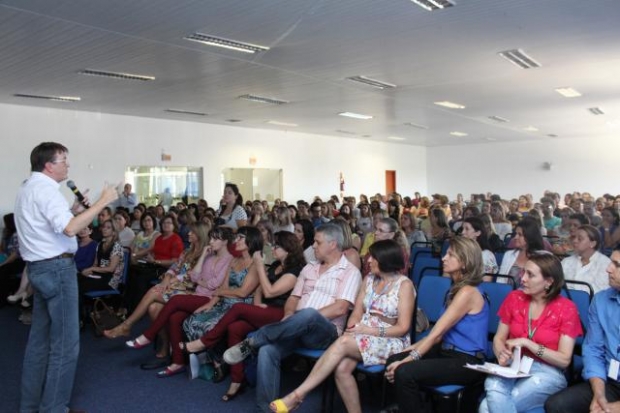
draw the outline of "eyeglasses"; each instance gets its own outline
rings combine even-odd
[[[65,163],[66,165],[67,159],[68,158],[62,158],[64,159],[57,159],[50,162],[54,164]]]
[[[395,231],[380,229],[382,228],[375,228],[375,232],[378,233],[390,233]]]

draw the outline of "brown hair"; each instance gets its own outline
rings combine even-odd
[[[528,259],[537,266],[538,266],[544,279],[551,279],[552,283],[550,287],[546,292],[545,298],[547,302],[551,301],[559,295],[564,284],[564,278],[563,269],[560,260],[553,254],[546,252],[537,252],[529,255]]]

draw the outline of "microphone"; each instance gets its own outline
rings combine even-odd
[[[89,208],[90,206],[86,201],[84,196],[83,195],[79,190],[75,184],[73,180],[68,180],[66,184],[69,189],[74,193],[78,200],[85,208]]]

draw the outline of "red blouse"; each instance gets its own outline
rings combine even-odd
[[[538,319],[532,320],[531,327],[535,332],[531,340],[557,352],[561,334],[574,338],[583,334],[578,311],[575,304],[570,300],[560,295],[546,305]],[[519,289],[510,293],[502,304],[498,312],[501,322],[509,327],[509,339],[518,338],[528,338],[528,316],[531,297]],[[524,348],[524,353],[540,361],[544,362]]]
[[[156,238],[152,251],[153,255],[156,260],[177,260],[183,251],[183,243],[181,238],[178,234],[174,233],[165,240],[163,235]]]

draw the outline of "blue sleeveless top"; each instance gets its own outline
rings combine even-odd
[[[443,343],[451,345],[457,349],[465,352],[469,352],[473,353],[486,351],[488,339],[488,326],[490,309],[489,304],[480,288],[476,287],[483,297],[484,303],[483,309],[479,312],[475,314],[467,314],[456,324],[449,330],[445,334],[443,338]],[[444,304],[442,316],[446,309]]]

